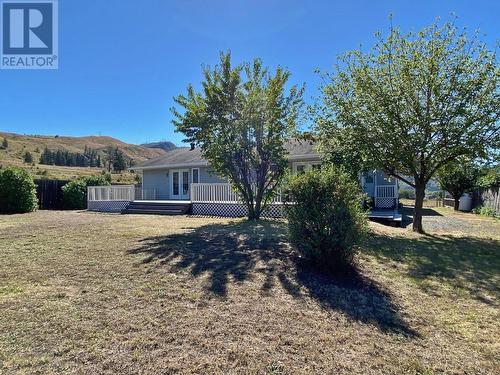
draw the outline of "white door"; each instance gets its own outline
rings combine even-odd
[[[189,170],[172,170],[171,187],[171,195],[172,199],[187,200],[189,199]]]

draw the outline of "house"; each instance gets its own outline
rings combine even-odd
[[[131,168],[142,174],[142,187],[133,191],[125,200],[134,203],[126,205],[122,204],[120,210],[126,207],[125,212],[145,212],[160,211],[160,207],[175,207],[178,214],[190,210],[194,214],[220,216],[245,216],[246,208],[239,200],[226,179],[219,176],[211,170],[209,162],[202,157],[201,150],[193,146],[186,148],[179,148],[168,152],[164,155],[144,162]],[[384,216],[397,214],[398,198],[398,184],[396,179],[388,176],[380,171],[371,171],[361,176],[361,183],[365,192],[373,199],[374,212],[378,212]],[[285,148],[288,153],[289,169],[295,174],[313,168],[319,168],[321,163],[320,155],[311,141],[295,140],[286,143]],[[282,212],[281,198],[279,194],[267,209],[267,216],[281,216]],[[89,210],[96,206],[94,202],[95,192],[91,189],[89,193]],[[123,192],[111,194],[119,198],[123,197]]]

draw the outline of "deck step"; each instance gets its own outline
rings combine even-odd
[[[186,214],[190,211],[191,205],[190,203],[151,202],[139,202],[131,202],[123,211],[122,209],[122,214],[142,214],[165,215],[181,215]]]
[[[185,210],[189,209],[189,205],[175,205],[161,206],[157,205],[137,204],[131,204],[126,207],[129,209],[144,209],[149,210],[147,209],[162,210],[166,209],[179,210]]]
[[[186,212],[181,210],[169,210],[161,209],[163,210],[145,209],[134,209],[136,208],[128,209],[128,208],[124,210],[123,209],[122,214],[144,214],[165,215],[181,215],[186,214]]]

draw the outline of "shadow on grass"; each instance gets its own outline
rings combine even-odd
[[[163,267],[172,272],[188,270],[192,277],[209,276],[205,291],[209,294],[224,298],[227,293],[228,285],[256,279],[263,283],[260,287],[262,296],[272,295],[274,289],[277,284],[281,285],[284,291],[297,299],[314,298],[323,308],[342,311],[352,319],[377,326],[384,331],[396,332],[409,336],[417,335],[405,323],[401,317],[396,306],[388,292],[371,280],[359,274],[350,279],[336,280],[316,272],[298,259],[288,245],[285,224],[277,221],[262,221],[258,223],[239,221],[226,224],[205,225],[185,233],[144,239],[142,247],[129,251],[134,254],[144,254],[143,263]]]
[[[366,251],[377,257],[383,261],[392,260],[406,265],[409,276],[418,282],[425,281],[432,279],[439,281],[440,284],[422,283],[423,288],[432,293],[434,288],[440,287],[445,283],[452,287],[466,290],[474,297],[484,302],[493,303],[493,301],[484,299],[484,293],[493,294],[498,297],[500,293],[500,288],[498,281],[500,274],[500,241],[469,237],[439,236],[427,235],[416,238],[406,238],[402,236],[391,236],[372,234],[367,242]]]

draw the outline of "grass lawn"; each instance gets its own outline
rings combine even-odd
[[[287,242],[284,223],[276,222],[248,223],[241,220],[100,214],[85,212],[42,211],[25,215],[0,216],[0,373],[140,373],[144,374],[187,373],[250,373],[421,374],[444,373],[492,374],[500,372],[499,286],[500,264],[500,221],[468,214],[454,213],[448,209],[429,210],[423,222],[430,235],[415,235],[407,228],[395,228],[373,223],[371,233],[359,255],[360,275],[353,281],[335,281],[314,273],[296,259]]]

